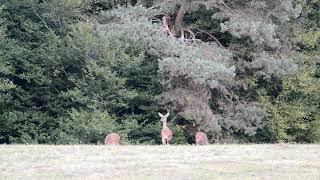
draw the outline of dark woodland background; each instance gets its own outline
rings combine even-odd
[[[110,132],[120,133],[124,144],[159,144],[161,125],[158,112],[170,111],[168,126],[173,130],[173,144],[194,143],[194,133],[199,130],[207,133],[211,143],[270,143],[282,141],[287,142],[310,143],[320,142],[320,0],[136,0],[0,0],[0,143],[38,143],[55,144],[102,143],[106,134]]]

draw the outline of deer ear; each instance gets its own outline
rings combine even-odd
[[[162,119],[163,115],[162,114],[158,112],[159,115]]]
[[[165,116],[168,117],[170,113],[169,111]]]

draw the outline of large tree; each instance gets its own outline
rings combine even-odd
[[[224,139],[223,137],[243,135],[254,135],[258,129],[269,123],[270,118],[265,108],[259,102],[257,86],[268,86],[280,80],[285,75],[296,72],[297,66],[294,62],[294,48],[290,39],[290,20],[299,16],[301,8],[290,1],[213,1],[168,0],[166,1],[138,1],[136,7],[127,7],[123,7],[105,11],[97,15],[97,31],[101,34],[107,34],[113,39],[109,40],[123,46],[138,46],[149,54],[158,58],[160,74],[163,82],[164,92],[158,97],[163,107],[175,112],[175,122],[185,127],[189,134],[198,129],[208,132],[213,139]],[[149,9],[137,5],[144,4],[149,6]]]

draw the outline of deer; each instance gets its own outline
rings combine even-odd
[[[116,133],[109,133],[105,138],[104,143],[107,145],[119,145],[120,143],[120,136]]]
[[[196,145],[207,145],[209,144],[208,139],[206,133],[198,131],[195,136],[196,141]]]
[[[206,133],[200,131],[199,125],[197,128],[197,133],[195,135],[195,139],[196,145],[208,145],[209,143],[208,138],[206,134]],[[193,122],[193,126],[196,126],[196,124],[194,120]]]
[[[167,119],[169,115],[169,111],[166,115],[162,115],[162,114],[158,112],[159,116],[162,118],[159,120],[163,122],[163,127],[161,131],[162,143],[164,145],[169,145],[172,138],[172,132],[168,126],[167,125]]]

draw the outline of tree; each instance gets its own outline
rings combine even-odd
[[[161,96],[163,103],[185,119],[189,120],[188,129],[192,132],[198,127],[207,132],[213,139],[222,141],[231,136],[238,138],[240,134],[251,136],[270,122],[270,116],[267,111],[259,101],[258,89],[255,84],[263,83],[267,86],[274,80],[278,81],[285,75],[291,74],[297,71],[297,66],[294,61],[292,53],[294,49],[290,41],[290,29],[285,30],[290,24],[290,19],[298,17],[301,10],[300,6],[296,6],[290,1],[209,1],[171,0],[169,1],[154,1],[151,10],[156,12],[154,16],[161,14],[161,23],[170,40],[165,41],[180,42],[172,47],[163,42],[169,50],[166,50],[175,57],[166,57],[165,53],[160,54],[159,61],[160,72],[163,76],[165,91]],[[153,37],[153,34],[141,25],[133,29],[144,29],[145,36]],[[172,51],[178,49],[180,50],[175,55]],[[153,45],[159,48],[162,45]],[[196,127],[192,127],[194,121]],[[197,15],[197,20],[193,17]]]
[[[262,100],[269,108],[273,116],[272,129],[276,140],[294,142],[320,142],[319,134],[320,130],[319,121],[319,97],[320,93],[319,74],[319,68],[320,48],[319,44],[320,40],[320,36],[319,21],[320,15],[317,10],[320,4],[320,1],[313,1],[309,2],[301,1],[303,9],[301,17],[298,20],[293,32],[294,36],[294,41],[302,52],[300,61],[301,67],[297,74],[286,77],[281,84],[282,88],[279,92],[277,96],[267,96],[266,91],[262,91]]]
[[[11,0],[1,3],[2,10],[1,16],[6,27],[2,32],[6,38],[1,40],[1,51],[4,51],[1,64],[6,65],[8,70],[1,71],[1,78],[6,80],[15,87],[0,92],[2,97],[6,96],[7,99],[1,109],[1,143],[52,143],[56,142],[56,137],[60,132],[60,126],[59,121],[67,115],[66,107],[71,107],[59,93],[71,86],[62,74],[63,70],[61,60],[59,53],[61,45],[61,40],[70,27],[70,23],[77,21],[80,17],[73,8],[80,4],[75,1],[69,1],[63,4],[56,1],[49,1],[43,2],[30,0],[22,1]]]

